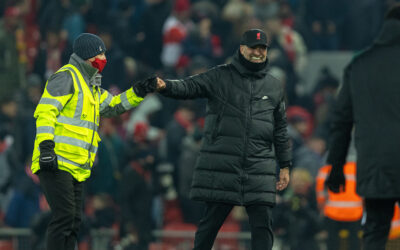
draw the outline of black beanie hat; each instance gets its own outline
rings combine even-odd
[[[101,38],[96,35],[88,33],[82,33],[74,40],[73,47],[73,52],[77,55],[84,60],[94,57],[106,51],[106,48],[104,43]]]

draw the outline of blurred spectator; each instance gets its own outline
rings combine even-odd
[[[293,166],[303,168],[307,170],[311,174],[312,178],[316,178],[318,171],[325,161],[323,157],[326,150],[326,141],[321,138],[315,137],[308,138],[305,143],[298,148],[293,152]]]
[[[289,1],[282,0],[280,4],[279,16],[281,19],[282,24],[285,26],[287,26],[293,29],[296,29],[298,25],[297,22],[299,21],[297,21],[292,9],[292,6]]]
[[[194,121],[195,115],[189,101],[188,103],[180,105],[178,109],[174,115],[174,119],[167,125],[166,130],[166,160],[174,166],[173,176],[175,185],[179,189],[178,165],[179,159],[181,155],[183,147],[182,143],[185,136],[186,136],[192,132],[194,128]]]
[[[292,250],[319,250],[315,237],[321,228],[313,186],[313,180],[310,174],[306,169],[300,168],[294,168],[291,174],[291,180],[288,191],[286,191],[282,202],[277,204],[275,210],[276,216],[275,221],[275,230],[279,231],[285,243],[284,244]]]
[[[344,49],[349,50],[359,50],[363,49],[373,42],[374,38],[377,36],[379,31],[382,26],[383,15],[385,11],[385,3],[390,1],[374,0],[364,0],[362,1],[346,1],[347,13],[345,21],[345,25],[343,25],[343,39]]]
[[[279,4],[280,3],[276,0],[252,0],[252,4],[254,11],[254,16],[263,21],[267,20],[274,17],[278,15],[280,7]]]
[[[49,31],[50,27],[52,27],[60,29],[62,29],[62,25],[66,15],[68,14],[70,7],[70,0],[65,0],[55,1],[47,0],[41,6],[39,21],[40,33],[42,34],[46,34],[48,29]]]
[[[146,136],[147,130],[144,126],[143,129],[137,129],[137,133],[134,138],[135,144],[131,145],[129,155],[131,160],[124,170],[120,184],[120,191],[121,221],[121,244],[125,246],[123,249],[134,249],[143,250],[148,249],[148,245],[151,239],[151,230],[153,226],[151,215],[151,206],[153,197],[152,178],[152,169],[154,169],[155,159],[153,149],[147,143]]]
[[[329,68],[325,66],[324,66],[320,68],[319,75],[318,79],[312,92],[314,104],[315,105],[314,112],[321,104],[322,106],[325,102],[329,102],[329,101],[335,94],[339,85],[339,80],[333,74]]]
[[[147,95],[143,101],[142,105],[138,106],[131,114],[127,123],[127,134],[130,136],[139,132],[135,130],[141,127],[138,126],[140,122],[141,123],[147,124],[149,124],[148,131],[145,139],[153,140],[157,140],[161,138],[162,134],[161,130],[154,126],[150,125],[149,117],[156,112],[162,110],[162,103],[157,95]]]
[[[183,54],[187,57],[192,58],[196,56],[201,56],[209,60],[214,61],[218,61],[218,58],[222,56],[223,51],[221,45],[221,39],[217,36],[213,34],[211,30],[212,24],[212,20],[209,18],[202,18],[198,22],[194,28],[189,34],[187,38],[183,42]]]
[[[43,88],[45,83],[50,76],[58,70],[62,66],[63,62],[62,57],[63,59],[63,53],[65,45],[65,41],[63,41],[59,29],[53,29],[51,28],[45,32],[45,40],[42,42],[35,61],[34,66],[33,72],[37,74],[41,77],[42,83]]]
[[[193,24],[190,18],[190,0],[175,0],[172,14],[166,20],[163,26],[163,48],[161,54],[161,60],[165,68],[166,67],[170,67],[174,68],[180,64],[185,63],[181,57],[183,52],[182,43],[192,28]]]
[[[115,85],[120,89],[124,89],[123,83],[125,74],[123,64],[124,66],[124,56],[122,51],[119,47],[114,41],[111,31],[108,27],[103,27],[99,33],[99,37],[103,40],[105,45],[107,49],[106,56],[107,54],[107,65],[102,72],[102,88],[108,89],[111,85]],[[133,82],[131,82],[129,86],[131,86]]]
[[[306,49],[302,40],[298,33],[292,31],[290,28],[282,26],[280,19],[277,17],[269,19],[265,23],[266,31],[268,35],[269,43],[268,58],[270,67],[277,67],[284,70],[286,77],[285,86],[287,101],[289,105],[295,105],[298,98],[296,91],[296,84],[298,80],[298,72],[301,72],[305,66],[306,58]]]
[[[178,194],[180,205],[182,209],[183,219],[185,223],[190,223],[197,224],[201,218],[203,214],[205,208],[204,204],[197,201],[190,200],[189,194],[191,189],[192,177],[194,172],[194,168],[200,151],[203,133],[197,127],[193,132],[193,133],[187,136],[183,139],[182,146],[182,152],[179,158],[178,164],[179,186]]]
[[[310,32],[309,43],[308,47],[312,50],[336,50],[340,48],[340,42],[346,14],[346,1],[342,0],[337,0],[333,1],[329,0],[306,0],[306,8],[304,17]]]
[[[40,191],[39,184],[37,177],[30,173],[30,166],[26,166],[25,171],[22,171],[15,173],[12,192],[5,216],[5,222],[8,226],[20,228],[26,228],[30,226],[35,215],[40,211],[39,204]]]
[[[121,87],[123,89],[129,88],[135,81],[142,80],[154,73],[154,69],[150,68],[141,61],[128,56],[127,55],[124,59],[123,63],[124,67],[124,74],[123,81]]]
[[[22,108],[22,113],[23,111],[25,117],[28,116],[33,118],[33,116],[32,115],[36,107],[40,100],[41,95],[43,90],[42,86],[44,85],[42,80],[40,76],[36,74],[31,74],[27,76],[27,86],[25,90],[22,94],[21,102]]]
[[[72,45],[74,40],[82,33],[86,31],[86,23],[84,19],[84,15],[87,9],[88,0],[77,1],[69,0],[61,0],[66,4],[65,6],[68,10],[64,17],[62,24],[62,29],[66,32],[67,36],[68,44]]]
[[[12,182],[11,177],[12,179],[12,168],[13,166],[12,161],[12,157],[10,149],[10,136],[9,138],[7,132],[4,128],[0,127],[0,213],[4,213],[8,205],[10,187]]]
[[[161,58],[161,53],[163,45],[163,27],[165,22],[171,11],[170,1],[166,0],[146,0],[148,7],[144,12],[141,19],[138,24],[136,39],[137,46],[136,50],[130,53],[131,50],[127,50],[129,55],[136,55],[137,58],[147,65],[148,65],[155,69],[159,69],[162,67]]]
[[[19,108],[17,103],[13,95],[9,95],[11,96],[3,97],[0,101],[0,123],[4,130],[5,129],[10,137],[11,143],[11,147],[14,154],[18,157],[15,159],[13,159],[13,165],[18,166],[18,170],[22,170],[26,157],[24,149],[25,141],[24,134],[25,123],[19,112]]]
[[[226,4],[223,7],[220,14],[223,21],[226,22],[223,33],[221,35],[222,42],[224,50],[224,57],[227,58],[231,57],[236,51],[239,45],[241,36],[249,27],[248,26],[249,22],[254,21],[254,10],[251,5],[251,4],[243,0],[228,0]],[[257,20],[258,23],[252,26],[251,28],[260,28],[260,22]]]
[[[0,94],[0,98],[3,96],[12,94],[24,83],[25,77],[25,68],[27,60],[25,48],[26,48],[24,33],[21,26],[22,22],[20,9],[14,6],[6,7],[3,19],[0,19]]]
[[[107,228],[111,228],[117,221],[117,213],[114,202],[112,198],[109,194],[103,193],[98,193],[92,197],[91,203],[93,211],[91,215],[89,215],[88,222],[91,229]]]
[[[94,24],[102,24],[101,28],[102,27],[112,25],[113,30],[109,30],[112,34],[114,42],[117,44],[131,56],[134,55],[132,51],[135,51],[134,46],[133,36],[133,32],[135,28],[132,26],[131,19],[135,9],[130,3],[130,1],[124,0],[122,1],[118,1],[117,7],[114,11],[108,12],[103,21],[99,21],[97,17],[94,18]]]
[[[293,151],[295,151],[302,146],[306,138],[312,135],[313,128],[313,120],[312,116],[308,111],[301,107],[297,106],[289,106],[287,110],[288,128],[289,135],[292,140],[293,146]]]
[[[98,152],[97,159],[92,169],[91,178],[87,180],[88,193],[92,195],[102,193],[107,194],[115,198],[117,191],[117,184],[121,177],[121,171],[126,163],[125,164],[124,146],[123,141],[116,131],[116,126],[114,125],[113,118],[102,118],[101,121],[99,134],[100,134],[102,141],[98,148]]]
[[[356,163],[349,160],[344,167],[344,171],[346,176],[346,189],[338,193],[334,193],[326,189],[325,182],[331,170],[331,165],[326,165],[321,168],[316,179],[316,188],[318,205],[321,212],[324,216],[324,226],[328,233],[327,248],[330,250],[345,249],[360,250],[361,222],[363,214],[363,208],[362,199],[356,192]]]
[[[307,49],[303,40],[302,36],[297,32],[288,26],[283,25],[281,19],[277,17],[271,17],[266,23],[267,29],[270,35],[272,36],[271,39],[276,39],[279,44],[283,48],[295,70],[296,74],[301,74],[306,66],[307,62]]]
[[[33,217],[31,225],[32,235],[31,240],[31,244],[32,250],[41,250],[45,249],[45,241],[47,226],[49,224],[51,217],[51,212],[49,211],[44,211],[42,212],[37,214]]]
[[[339,86],[339,81],[331,72],[328,67],[322,67],[320,71],[320,75],[318,79],[314,89],[311,94],[312,94],[313,107],[312,110],[314,114],[315,120],[315,134],[321,137],[327,142],[329,135],[331,110],[333,106],[334,100],[337,90]]]
[[[30,226],[31,230],[32,230],[31,243],[32,250],[41,250],[45,249],[45,242],[47,226],[49,223],[52,215],[49,206],[43,193],[41,193],[39,198],[39,202],[40,212],[35,215],[32,219],[32,222]]]
[[[210,18],[213,22],[218,21],[219,17],[219,12],[220,10],[216,2],[218,1],[200,0],[198,1],[192,1],[191,10],[192,15],[191,13],[192,18],[195,22],[202,19],[203,18]]]

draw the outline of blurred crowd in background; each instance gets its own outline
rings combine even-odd
[[[313,242],[324,227],[316,201],[314,185],[319,168],[324,165],[329,125],[329,110],[335,93],[340,84],[340,77],[323,65],[311,65],[319,73],[311,91],[300,91],[301,77],[309,63],[308,55],[314,51],[346,51],[357,52],[369,45],[380,30],[385,12],[396,0],[214,0],[0,0],[0,227],[31,228],[35,236],[31,249],[42,249],[44,234],[49,217],[49,209],[38,184],[38,178],[30,172],[31,156],[36,129],[33,114],[48,78],[70,59],[74,39],[83,31],[98,34],[105,42],[108,63],[103,72],[102,87],[116,94],[130,87],[134,82],[155,74],[166,79],[182,78],[203,72],[216,65],[229,62],[238,47],[241,34],[249,28],[260,28],[267,32],[269,43],[268,56],[270,73],[284,83],[287,93],[287,113],[293,148],[293,169],[290,188],[278,196],[279,213],[274,225],[275,235],[288,239],[291,249],[315,249]],[[117,118],[101,120],[100,132],[102,140],[91,176],[86,183],[85,218],[80,239],[84,243],[90,228],[114,228],[118,233],[118,244],[133,247],[125,249],[144,249],[153,240],[151,230],[172,228],[180,223],[183,228],[195,227],[202,213],[202,204],[188,199],[193,169],[201,144],[203,121],[206,110],[205,100],[179,101],[171,100],[156,94],[147,96],[139,107]],[[241,208],[236,208],[226,223],[240,231],[247,231],[245,215]],[[305,239],[311,240],[307,248],[303,246]]]

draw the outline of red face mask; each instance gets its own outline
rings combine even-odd
[[[107,60],[105,59],[101,60],[103,59],[95,58],[96,59],[92,62],[91,63],[94,68],[98,69],[98,70],[100,74],[103,70],[107,62]]]

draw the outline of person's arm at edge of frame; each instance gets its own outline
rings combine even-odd
[[[344,78],[342,87],[339,90],[334,106],[332,117],[332,124],[330,130],[330,145],[327,159],[327,163],[332,165],[332,168],[326,182],[327,188],[336,193],[345,191],[345,177],[343,171],[343,167],[345,163],[351,139],[351,134],[353,126],[353,110],[350,89],[350,83],[351,63],[345,70]]]

